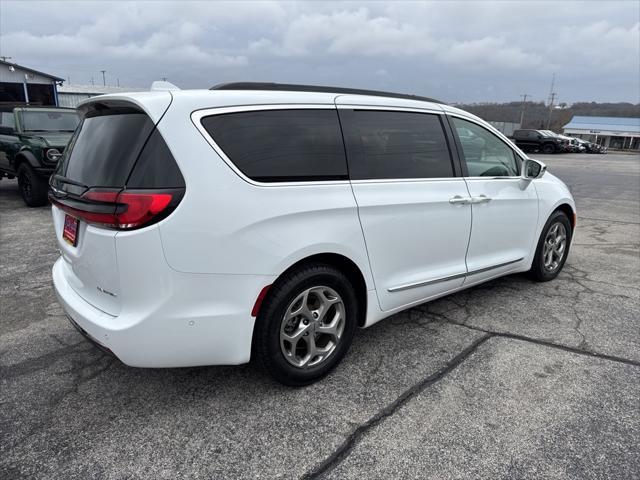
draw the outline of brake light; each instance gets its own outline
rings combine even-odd
[[[135,193],[121,192],[116,201],[127,206],[125,211],[117,215],[120,229],[131,229],[148,223],[155,217],[162,213],[172,200],[172,195],[165,193]]]
[[[99,189],[101,190],[89,190],[76,200],[59,199],[50,194],[50,200],[61,209],[93,225],[121,230],[129,230],[146,226],[159,220],[170,213],[170,207],[175,207],[180,199],[182,193],[182,189],[178,192],[174,192],[111,190]]]

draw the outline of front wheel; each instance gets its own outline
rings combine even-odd
[[[286,275],[273,286],[256,319],[253,344],[257,361],[279,382],[291,386],[302,386],[315,382],[331,371],[345,355],[351,344],[357,321],[359,307],[353,286],[344,274],[331,266],[323,264],[315,264],[303,267]]]
[[[48,187],[46,180],[43,178],[38,176],[29,165],[24,163],[19,166],[17,173],[19,191],[25,203],[30,207],[38,207],[46,205],[48,201],[47,197]]]
[[[531,269],[529,273],[532,278],[539,281],[548,281],[556,278],[562,269],[567,258],[572,236],[572,230],[570,222],[567,216],[564,212],[558,210],[553,213],[546,223],[542,231],[536,250]]]

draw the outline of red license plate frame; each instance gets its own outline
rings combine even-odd
[[[63,228],[62,237],[65,242],[74,247],[77,247],[79,224],[80,223],[79,219],[69,214],[65,214],[64,226]]]

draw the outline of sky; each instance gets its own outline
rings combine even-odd
[[[262,81],[327,85],[377,89],[424,95],[455,103],[519,101],[523,93],[536,102],[548,98],[553,73],[559,102],[594,101],[640,103],[640,1],[626,1],[447,1],[305,2],[261,1],[212,2],[166,1],[97,2],[0,0],[0,55],[12,57],[10,61],[65,78],[73,84],[102,84],[101,70],[106,70],[106,84],[148,89],[151,83],[164,77],[181,88],[207,88],[218,83],[234,81]]]

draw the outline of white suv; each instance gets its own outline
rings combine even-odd
[[[349,89],[268,84],[227,84],[203,91],[159,91],[101,96],[85,101],[79,109],[83,119],[49,184],[55,230],[62,254],[52,269],[57,296],[75,327],[131,367],[170,367],[246,363],[252,356],[279,381],[291,385],[309,384],[329,372],[346,354],[357,326],[367,327],[399,311],[503,275],[528,271],[537,281],[555,279],[566,260],[576,220],[574,201],[566,186],[487,123],[466,112],[423,97]]]

